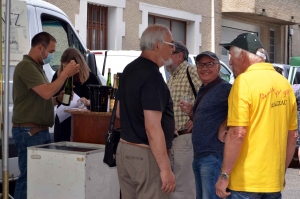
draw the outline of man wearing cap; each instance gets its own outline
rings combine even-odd
[[[224,133],[226,129],[226,120],[228,108],[227,100],[232,85],[219,77],[220,67],[219,59],[214,52],[206,51],[198,55],[196,59],[197,72],[203,84],[201,86],[198,93],[193,107],[191,104],[187,104],[183,101],[180,101],[180,107],[193,121],[192,144],[193,142],[194,159],[192,164],[196,183],[197,198],[210,199],[218,198],[215,192],[215,184],[220,174],[221,166],[222,162],[224,145],[223,140],[224,134],[221,135],[219,140],[218,132]]]
[[[297,137],[297,111],[296,100],[291,86],[287,80],[281,75],[275,71],[272,65],[264,62],[265,56],[263,47],[261,41],[253,34],[245,33],[240,35],[229,44],[220,44],[229,50],[230,58],[230,63],[236,78],[230,93],[228,101],[229,108],[227,125],[230,127],[227,134],[225,145],[223,162],[220,176],[216,185],[216,192],[219,197],[224,198],[281,198],[281,192],[284,188],[285,174],[287,168],[292,159],[294,153]],[[225,191],[228,187],[229,192]]]
[[[166,65],[166,69],[171,75],[167,82],[174,105],[174,112],[175,124],[177,127],[177,133],[174,138],[171,150],[170,157],[173,171],[176,178],[176,188],[172,199],[196,199],[196,193],[195,180],[192,168],[193,154],[193,150],[191,138],[193,123],[185,113],[181,111],[178,105],[183,95],[188,94],[191,98],[193,103],[199,89],[201,82],[197,73],[197,70],[195,66],[191,66],[188,62],[188,58],[189,52],[185,45],[182,42],[174,41],[175,50],[171,56],[171,65]],[[191,78],[189,83],[188,74]],[[193,91],[193,87],[195,91],[195,95]]]

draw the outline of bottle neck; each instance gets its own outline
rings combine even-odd
[[[113,88],[118,88],[118,80],[119,79],[115,78],[114,77]]]

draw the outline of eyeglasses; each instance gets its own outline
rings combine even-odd
[[[197,62],[199,63],[196,63],[196,66],[199,68],[204,68],[205,65],[207,68],[211,68],[216,64],[220,64],[218,62],[216,63],[212,62],[202,63]]]
[[[169,45],[170,45],[170,47],[174,48],[175,46],[174,45],[174,41],[169,42],[163,41],[161,42]]]

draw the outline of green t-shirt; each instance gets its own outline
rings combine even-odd
[[[46,126],[53,126],[54,122],[54,106],[51,98],[48,100],[43,99],[42,97],[35,92],[32,88],[44,84],[50,84],[41,65],[35,62],[32,58],[27,55],[24,55],[23,60],[19,63],[17,65],[14,72],[13,81],[13,100],[14,104],[12,120],[13,123],[33,123]]]

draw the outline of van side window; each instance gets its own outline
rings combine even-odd
[[[66,22],[49,15],[43,14],[41,17],[41,19],[43,31],[47,32],[54,36],[57,42],[56,45],[56,50],[54,54],[54,57],[50,63],[51,68],[55,71],[59,68],[61,55],[68,47],[73,47],[77,48],[84,56],[85,51],[72,29]]]
[[[221,63],[221,68],[219,74],[219,76],[223,79],[228,82],[230,81],[230,77],[231,75],[230,71],[227,70],[226,67],[224,67]]]

